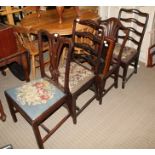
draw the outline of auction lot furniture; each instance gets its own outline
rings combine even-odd
[[[68,79],[69,73],[70,64],[69,63],[70,55],[72,44],[70,40],[66,38],[61,38],[56,34],[50,34],[46,31],[39,31],[39,40],[40,44],[39,49],[40,64],[41,74],[41,78],[32,81],[15,88],[12,88],[5,91],[5,95],[7,100],[12,117],[14,122],[18,122],[17,121],[16,113],[19,112],[27,121],[32,127],[38,144],[39,148],[44,148],[43,144],[67,119],[67,118],[73,114],[71,107],[71,99],[69,93]],[[42,35],[46,35],[48,39],[50,55],[50,64],[49,71],[52,78],[49,77],[44,74],[45,67],[43,62],[42,43]],[[64,105],[66,105],[67,114],[64,114],[63,118],[51,129],[48,129],[43,123],[52,115]],[[59,81],[60,76],[59,71],[59,66],[60,56],[63,50],[67,45],[68,51],[66,62],[64,83],[62,87]],[[42,127],[47,133],[43,136],[40,131],[39,127]]]
[[[146,29],[149,17],[149,14],[142,12],[136,9],[127,9],[121,8],[119,12],[118,18],[122,23],[125,26],[130,30],[129,36],[127,42],[130,41],[132,44],[129,46],[125,46],[125,47],[122,54],[121,65],[122,70],[123,68],[123,73],[120,75],[119,76],[122,80],[122,88],[125,88],[125,84],[134,73],[137,73],[137,68],[139,60],[140,50],[141,52],[141,47],[144,36]],[[129,73],[128,69],[130,65],[131,66],[133,67],[132,72]],[[115,54],[117,54],[116,52]]]
[[[99,91],[100,101],[100,105],[102,102],[102,98],[110,89],[114,87],[117,88],[118,86],[118,76],[120,67],[120,63],[122,55],[123,50],[127,40],[129,33],[129,32],[128,28],[123,26],[119,20],[116,18],[112,17],[105,20],[100,20],[99,22],[104,28],[104,35],[114,40],[116,44],[110,52],[107,52],[107,56],[105,59],[105,64],[107,64],[107,65],[104,70],[100,72],[99,80],[100,82],[99,87],[100,87]],[[118,42],[116,42],[121,40],[123,42],[118,45],[120,46],[117,46]],[[107,81],[112,78],[111,82],[108,83],[108,87],[107,85]],[[121,31],[121,37],[118,36],[118,35]],[[115,51],[115,54],[117,51],[117,55],[113,56]],[[108,41],[107,44],[108,46]]]

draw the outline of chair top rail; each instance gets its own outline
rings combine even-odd
[[[148,19],[148,14],[140,11],[141,10],[135,9],[128,9],[122,8],[120,9],[119,18],[121,13],[121,12],[132,13],[130,14],[134,13],[139,15],[143,17],[147,17]]]

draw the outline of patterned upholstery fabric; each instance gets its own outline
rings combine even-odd
[[[127,47],[124,47],[121,60],[124,62],[128,62],[132,57],[134,57],[137,52],[137,50],[131,47],[125,46]],[[121,45],[117,43],[115,46],[114,53],[114,57],[117,57],[120,51]]]
[[[60,90],[53,85],[47,81],[46,81],[43,79],[38,79],[22,85],[22,86],[6,90],[6,92],[20,107],[32,120],[35,120],[38,116],[44,112],[50,107],[53,105],[63,97],[66,95]]]
[[[94,77],[93,71],[92,73],[90,70],[89,70],[81,66],[76,63],[72,62],[70,66],[69,82],[69,86],[71,93],[74,93],[75,92],[83,85],[89,80]],[[64,81],[65,77],[64,79],[65,73],[65,66],[61,67],[59,69],[60,74],[59,81],[59,82],[62,86],[64,85]],[[49,70],[48,72],[45,73],[50,76]]]
[[[79,65],[73,62],[72,62],[70,66],[69,84],[70,91],[73,93],[76,91],[89,80],[94,77],[94,74],[90,71]],[[64,68],[60,68],[60,76],[59,80],[60,84],[62,84],[63,86],[64,82],[65,68],[63,67]]]
[[[45,79],[39,79],[41,80],[36,80],[25,84],[18,88],[16,88],[17,96],[17,100],[21,102],[21,104],[25,105],[26,104],[31,105],[42,104],[46,104],[49,99],[52,99],[54,90],[53,90],[54,88],[49,82],[44,80]]]

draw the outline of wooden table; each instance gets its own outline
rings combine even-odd
[[[63,13],[63,20],[61,24],[59,22],[59,16],[55,8],[54,10],[43,11],[40,13],[40,17],[38,17],[38,14],[31,14],[27,16],[24,17],[21,21],[21,25],[26,28],[31,29],[31,32],[35,34],[37,34],[37,31],[41,29],[44,29],[50,32],[51,33],[58,33],[61,35],[68,35],[72,34],[72,26],[73,20],[77,17],[76,12],[74,8],[69,8],[71,9],[65,9]],[[80,10],[80,17],[78,18],[85,19],[91,19],[95,20],[99,19],[99,15],[95,12],[90,10]]]

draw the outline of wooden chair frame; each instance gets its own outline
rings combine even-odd
[[[130,31],[128,39],[128,41],[130,41],[138,48],[135,48],[136,52],[129,60],[125,61],[124,62],[122,58],[121,61],[121,67],[123,70],[123,74],[118,76],[121,78],[122,78],[122,88],[124,88],[126,83],[134,73],[137,73],[137,67],[138,65],[140,52],[143,39],[146,29],[149,17],[149,15],[140,11],[137,9],[127,9],[121,8],[119,12],[118,18],[123,24],[128,23],[136,24],[136,28],[132,27],[132,26],[127,28],[130,30]],[[133,67],[133,71],[129,74],[128,73],[128,67],[131,66]],[[139,40],[136,39],[135,34],[138,37],[139,37]],[[139,18],[137,19],[134,17],[132,16],[136,16]],[[145,21],[141,21],[141,18],[145,19],[143,20]],[[132,35],[130,35],[130,33],[133,33],[135,35]],[[123,53],[126,52],[124,49]],[[123,15],[125,15],[126,14],[125,18]],[[127,15],[131,15],[130,17]],[[139,30],[142,29],[141,31]]]
[[[122,53],[126,43],[129,33],[129,32],[128,28],[124,27],[121,23],[117,18],[111,17],[113,18],[111,18],[104,20],[99,20],[99,24],[104,27],[104,34],[107,38],[107,42],[111,40],[112,43],[109,43],[109,50],[107,50],[107,55],[105,59],[105,66],[102,72],[100,73],[99,78],[98,80],[100,81],[99,83],[100,105],[102,102],[102,98],[110,89],[114,87],[117,88],[118,86],[118,77],[120,66]],[[114,57],[114,53],[115,47],[119,38],[123,38],[122,41],[120,49],[118,52],[117,56]],[[106,81],[109,79],[107,78],[111,78],[114,80],[106,89]],[[119,31],[123,32],[122,36],[118,36],[118,34],[121,32]]]
[[[74,20],[73,25],[72,39],[73,43],[73,49],[71,63],[74,62],[78,64],[76,65],[80,65],[87,70],[89,70],[94,73],[95,76],[89,80],[84,84],[75,92],[73,94],[71,91],[72,99],[73,110],[74,112],[76,117],[76,121],[77,121],[77,117],[93,100],[98,98],[97,78],[98,70],[100,63],[100,59],[103,47],[104,42],[103,35],[103,27],[99,26],[100,25],[96,22],[92,20],[87,19],[89,20],[78,19],[78,18]],[[94,94],[88,101],[83,104],[81,108],[78,107],[77,102],[76,102],[78,97],[83,94],[83,93],[89,89],[91,89],[94,85],[95,87],[95,89],[93,89],[94,93]],[[82,56],[81,54],[81,53],[85,56],[81,58],[83,59],[84,58],[85,59],[83,63],[79,62],[78,58],[74,55],[76,53],[76,49],[80,49],[81,47],[80,56]],[[78,26],[84,27],[83,31],[76,27],[78,27]],[[85,67],[85,63],[90,65],[91,66],[90,68],[86,66]],[[92,31],[86,31],[90,28],[94,30]],[[83,38],[81,39],[76,39],[78,38],[76,37]],[[91,65],[95,62],[97,62],[93,65]],[[87,26],[88,28],[88,29],[86,28]],[[78,40],[79,40],[81,41],[79,42]]]
[[[19,104],[9,90],[5,91],[5,95],[8,103],[11,114],[14,122],[18,122],[17,121],[16,113],[19,112],[24,118],[32,127],[39,148],[44,148],[43,143],[61,126],[71,115],[74,119],[73,115],[71,103],[71,95],[69,94],[68,79],[69,70],[70,64],[69,65],[71,52],[72,47],[72,43],[69,39],[65,38],[59,38],[61,37],[57,34],[51,34],[46,31],[42,30],[40,30],[38,35],[39,39],[39,49],[40,67],[42,79],[44,79],[49,82],[52,86],[54,86],[58,93],[62,93],[63,94],[61,98],[58,97],[58,99],[53,101],[51,100],[49,107],[48,107],[39,114],[36,111],[37,115],[34,118],[27,112],[23,109],[25,108]],[[62,52],[63,45],[65,45],[69,48],[67,56],[68,56],[66,62],[66,70],[65,83],[63,88],[62,86],[58,84],[58,80],[59,74],[58,67],[60,59],[60,56]],[[49,129],[42,123],[46,120],[59,109],[65,105],[66,105],[68,112],[52,129]],[[52,77],[46,76],[45,71],[45,65],[43,62],[43,46],[42,35],[46,35],[48,38],[50,53],[51,51],[50,58],[50,65],[49,70]],[[47,133],[43,138],[40,132],[39,127],[40,125]],[[32,108],[34,107],[29,107]]]
[[[15,33],[18,43],[29,51],[31,59],[32,73],[32,79],[35,79],[36,77],[36,68],[37,68],[40,66],[36,64],[38,62],[39,65],[38,56],[39,58],[38,40],[33,38],[37,38],[37,36],[35,36],[32,34],[30,29],[27,29],[23,27],[19,26],[15,26],[14,29],[15,29]],[[44,45],[44,52],[46,52],[48,50],[48,46],[46,45]],[[48,63],[48,61],[47,61],[44,63]]]

